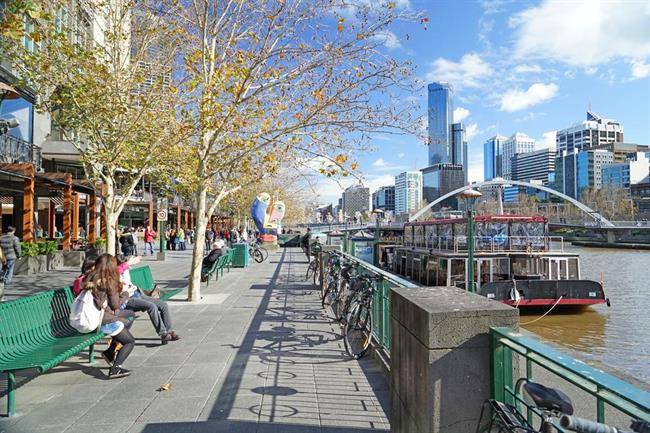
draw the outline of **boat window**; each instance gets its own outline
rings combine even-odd
[[[465,288],[466,284],[465,267],[466,259],[451,259],[450,278],[450,285]]]
[[[568,261],[568,273],[569,271],[568,279],[572,280],[576,280],[579,279],[579,270],[578,272],[579,267],[578,258],[569,258]]]
[[[510,260],[507,258],[495,258],[493,264],[493,281],[501,281],[510,280]]]
[[[432,224],[430,224],[425,226],[425,232],[426,244],[427,248],[433,248],[434,243],[435,245],[436,229],[435,231],[436,226]]]
[[[448,284],[447,282],[448,260],[441,257],[438,261],[438,271],[437,275],[436,284],[439,286],[445,286]]]
[[[418,225],[414,227],[414,245],[418,247],[420,247],[424,246],[424,226],[420,225]]]
[[[406,226],[404,230],[404,245],[411,246],[413,245],[413,226]]]
[[[542,270],[539,262],[539,258],[533,257],[534,258],[522,257],[517,257],[512,259],[512,271],[514,279],[523,279],[540,278]]]

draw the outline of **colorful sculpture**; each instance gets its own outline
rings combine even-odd
[[[285,214],[286,210],[285,204],[281,201],[277,201],[271,197],[268,193],[263,192],[256,197],[251,206],[251,216],[258,230],[263,241],[273,243],[277,241],[277,234],[282,220]]]

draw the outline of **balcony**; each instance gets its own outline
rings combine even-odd
[[[37,170],[40,170],[42,165],[42,157],[40,147],[36,146],[31,143],[7,134],[0,136],[0,162],[7,163],[30,163],[34,164]]]

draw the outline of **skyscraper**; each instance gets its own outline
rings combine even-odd
[[[428,87],[428,123],[429,149],[428,153],[429,165],[441,163],[453,163],[452,136],[452,131],[451,127],[453,120],[453,91],[449,84],[439,83],[430,83]]]
[[[516,154],[530,152],[534,152],[535,140],[523,133],[517,132],[503,142],[502,147],[502,177],[506,179],[512,179],[511,160]]]
[[[621,124],[615,120],[607,119],[601,117],[591,111],[587,111],[587,120],[574,125],[562,130],[557,131],[556,136],[557,152],[559,156],[565,151],[569,153],[578,152],[584,150],[601,147],[608,143],[620,143],[624,142],[623,128]]]
[[[465,126],[461,123],[454,123],[452,126],[452,163],[456,165],[461,165],[464,169],[464,180],[467,184],[468,150],[468,144],[465,138]]]
[[[484,180],[490,180],[498,177],[502,177],[502,158],[503,142],[508,138],[499,134],[487,140],[484,144]]]
[[[418,171],[408,171],[401,173],[395,177],[395,212],[396,214],[413,212],[419,209],[422,198],[422,173]]]

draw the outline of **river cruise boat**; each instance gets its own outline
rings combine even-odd
[[[567,306],[585,306],[607,302],[602,285],[598,282],[581,279],[579,254],[565,251],[562,237],[547,237],[547,219],[537,216],[498,215],[500,216],[474,216],[474,286],[479,294],[519,308]],[[468,262],[467,223],[466,218],[446,218],[405,224],[402,245],[394,249],[392,260],[393,271],[423,285],[468,287]]]

